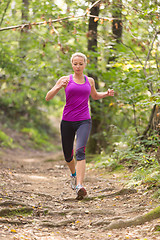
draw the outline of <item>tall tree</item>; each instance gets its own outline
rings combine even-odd
[[[158,142],[160,142],[160,106],[159,104],[155,104],[152,109],[149,121],[147,127],[144,132],[141,138],[141,139],[145,139],[149,136],[153,134],[153,133],[156,134]],[[157,152],[156,156],[157,160],[159,163],[160,165],[160,148],[159,144],[157,144],[158,148],[157,147]],[[157,96],[160,96],[160,89],[158,89]]]
[[[113,0],[112,7],[112,15],[113,19],[112,24],[112,31],[113,37],[116,42],[116,43],[120,43],[122,38],[122,0]]]
[[[2,17],[0,20],[0,27],[2,25],[4,18],[5,15],[11,1],[12,0],[8,0],[5,8],[3,12]]]
[[[99,101],[93,102],[91,98],[91,106],[92,124],[92,128],[90,137],[88,145],[88,151],[93,154],[100,151],[100,149],[98,145],[98,141],[96,137],[96,133],[97,134],[100,122],[100,115],[101,117],[100,110],[100,103]],[[97,37],[98,19],[96,19],[92,17],[89,18],[88,38],[88,44],[89,60],[90,64],[94,65],[94,68],[97,69]],[[91,8],[91,12],[90,14],[94,16],[99,16],[99,3],[98,3]],[[99,89],[98,78],[96,74],[91,72],[89,72],[89,76],[94,78],[95,81],[95,85],[96,89]],[[90,2],[94,3],[94,1],[93,0]]]
[[[112,3],[112,7],[111,9],[113,21],[112,22],[112,38],[111,47],[112,53],[108,60],[108,64],[113,61],[115,61],[116,57],[116,45],[120,43],[121,43],[122,39],[122,28],[123,30],[122,23],[122,0],[113,0]]]
[[[22,26],[21,31],[21,36],[20,41],[19,45],[20,43],[21,57],[24,58],[25,58],[28,44],[29,44],[28,37],[28,27],[24,27],[24,29]],[[22,0],[22,5],[21,14],[22,24],[24,24],[28,22],[29,18],[29,0]]]
[[[107,64],[106,71],[109,72],[113,69],[115,68],[111,66],[118,61],[118,51],[117,46],[121,43],[122,39],[122,31],[123,27],[122,22],[122,0],[113,0],[112,3],[110,10],[112,14],[113,19],[111,23],[111,34],[110,47],[110,51],[109,58],[106,53],[107,58],[106,63]],[[113,125],[113,117],[114,119],[116,109],[114,108],[109,107],[111,99],[105,98],[102,100],[103,116],[101,119],[101,133],[102,133],[99,137],[100,144],[103,149],[106,149],[106,146],[109,147],[112,145],[112,141],[110,141],[112,133],[110,125],[114,126]],[[107,90],[109,84],[107,80],[105,83],[105,87]],[[106,35],[108,34],[106,31]]]
[[[22,0],[22,23],[26,23],[28,21],[29,15],[29,0]]]

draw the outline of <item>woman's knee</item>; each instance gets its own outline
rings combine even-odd
[[[76,150],[76,160],[79,161],[86,159],[85,158],[85,146],[82,147]]]
[[[73,160],[73,156],[69,158],[65,158],[65,160],[68,164],[69,163]]]

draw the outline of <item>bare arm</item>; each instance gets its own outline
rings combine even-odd
[[[47,94],[45,98],[47,102],[48,101],[51,100],[53,97],[54,99],[54,96],[58,93],[61,88],[66,87],[69,81],[69,76],[65,76],[63,77],[62,77],[57,81],[55,85]]]
[[[97,92],[96,88],[95,87],[95,83],[93,78],[88,78],[91,86],[91,96],[94,100],[98,100],[106,97],[107,96],[114,96],[114,90],[112,89],[108,89],[108,91],[104,92]]]

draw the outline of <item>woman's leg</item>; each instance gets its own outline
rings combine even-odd
[[[67,163],[68,166],[72,174],[75,174],[75,159],[73,157],[72,161],[68,162]]]
[[[88,139],[90,133],[91,127],[91,120],[84,120],[86,121],[82,121],[80,126],[78,127],[77,132],[77,138],[76,151],[77,167],[76,165],[77,181],[77,186],[78,184],[82,185],[84,180],[85,174],[86,163],[85,156],[85,150]]]
[[[85,158],[84,160],[78,161],[77,162],[76,169],[77,181],[77,185],[80,185],[78,184],[82,185],[84,180],[85,174],[86,163]]]
[[[61,134],[62,146],[65,159],[70,170],[73,175],[75,172],[75,161],[73,157],[73,147],[75,135],[75,131],[73,127],[71,122],[63,121],[61,123]]]

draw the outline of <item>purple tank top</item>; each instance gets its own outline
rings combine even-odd
[[[87,76],[85,76],[86,80],[84,84],[79,84],[73,81],[73,75],[70,75],[70,79],[68,84],[65,90],[66,98],[66,104],[64,107],[63,113],[62,120],[69,121],[79,121],[86,120],[91,118],[89,111],[89,108],[88,103],[91,90],[91,87],[89,82]]]

